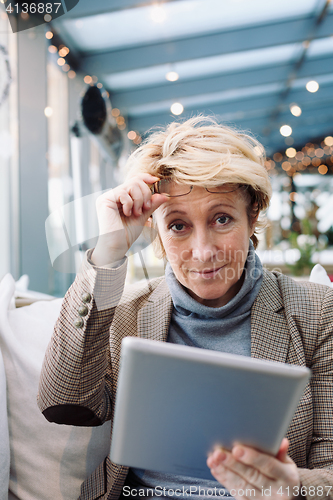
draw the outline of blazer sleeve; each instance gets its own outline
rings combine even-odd
[[[111,407],[112,401],[109,333],[115,309],[123,293],[127,267],[127,259],[118,268],[97,268],[85,260],[74,282],[65,295],[60,315],[56,323],[52,337],[46,352],[41,373],[37,401],[39,407],[47,420],[61,424],[81,426],[97,426],[111,418]]]
[[[333,499],[333,290],[328,288],[323,301],[315,347],[312,359],[312,372],[311,383],[313,402],[313,432],[311,448],[307,459],[308,469],[299,469],[301,481],[303,488],[303,495],[310,500],[323,499]]]

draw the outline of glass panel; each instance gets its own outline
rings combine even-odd
[[[7,15],[4,9],[4,5],[0,2],[0,180],[0,223],[1,245],[0,274],[0,279],[8,272],[12,273],[14,278],[18,279],[19,265],[19,221],[18,184],[18,146],[17,93],[16,78],[17,56],[16,37],[12,34]]]
[[[273,60],[276,64],[293,61],[302,47],[301,43],[297,44],[288,44],[279,46],[241,52],[178,62],[168,65],[167,64],[118,73],[105,76],[105,82],[114,90],[119,90],[165,82],[167,72],[172,70],[178,73],[180,79],[191,78],[198,76],[204,76],[227,73],[231,71],[244,70],[251,67],[256,68],[271,64]],[[329,51],[331,47],[333,52],[333,39],[325,40],[327,42],[316,47],[316,55],[320,51]]]
[[[72,179],[70,174],[69,155],[68,93],[68,79],[66,75],[51,62],[47,66],[48,92],[46,114],[48,118],[48,153],[47,153],[49,173],[48,191],[49,207],[49,213],[51,214],[55,212],[70,201],[73,193]],[[50,289],[52,294],[62,296],[73,280],[73,275],[58,272],[52,267],[50,279]],[[51,219],[54,223],[52,234],[54,241],[54,245],[61,245],[61,241],[58,242],[57,235],[61,240],[62,234],[62,229],[61,222]]]
[[[67,35],[73,41],[75,46],[83,51],[92,51],[110,48],[114,49],[131,45],[167,39],[234,27],[260,23],[271,20],[277,20],[312,13],[316,5],[316,0],[269,0],[258,0],[254,1],[244,0],[225,1],[217,0],[185,0],[157,5],[129,9],[87,17],[76,20],[62,20]]]

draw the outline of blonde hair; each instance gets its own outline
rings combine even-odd
[[[197,116],[182,122],[173,122],[164,129],[156,132],[149,136],[129,158],[127,164],[129,170],[128,177],[139,172],[146,172],[161,178],[168,178],[180,183],[208,187],[213,187],[232,183],[239,184],[247,200],[249,221],[257,219],[259,213],[268,207],[271,195],[271,186],[265,165],[265,152],[263,146],[253,137],[242,131],[220,124],[213,117]],[[159,236],[154,242],[155,253],[158,257],[165,258],[165,253]],[[265,226],[265,219],[261,217],[255,224],[255,232]],[[251,238],[256,248],[258,240],[254,234]]]

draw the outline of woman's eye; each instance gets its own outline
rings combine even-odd
[[[216,221],[219,225],[224,225],[228,223],[230,221],[230,217],[226,216],[221,216],[217,218]]]
[[[185,226],[183,225],[185,224],[179,223],[175,223],[177,224],[173,224],[168,227],[175,232],[179,232],[183,230]]]

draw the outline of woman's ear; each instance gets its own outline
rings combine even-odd
[[[252,210],[251,225],[251,235],[252,237],[254,233],[256,228],[256,224],[258,220],[259,216],[258,203],[254,203],[252,206]]]
[[[251,232],[251,236],[255,233],[257,220],[258,220],[258,215],[257,217],[253,219],[252,223]]]

